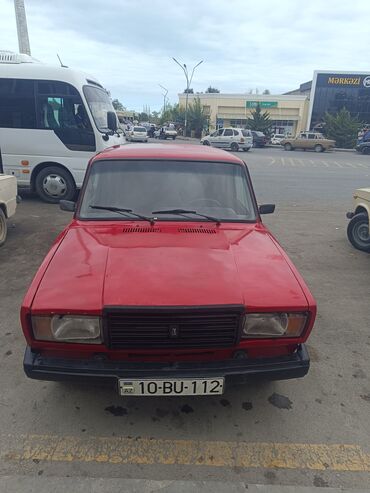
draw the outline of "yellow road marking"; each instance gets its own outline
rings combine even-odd
[[[37,460],[63,462],[85,462],[119,464],[164,465],[189,465],[227,467],[296,469],[326,470],[360,472],[370,472],[370,454],[365,452],[359,445],[336,444],[272,443],[254,443],[230,441],[166,440],[160,439],[112,437],[88,437],[41,435],[27,435],[9,440],[15,445],[8,445],[8,450],[1,450],[2,459],[13,461]]]

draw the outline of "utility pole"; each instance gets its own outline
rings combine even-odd
[[[25,11],[24,0],[14,0],[14,4],[18,36],[19,52],[23,54],[31,55],[27,25],[26,13]]]
[[[189,76],[188,69],[185,63],[183,65],[177,61],[174,57],[172,57],[175,63],[180,66],[180,67],[183,71],[185,75],[187,85],[186,88],[186,94],[185,115],[185,120],[184,124],[185,130],[185,138],[187,135],[187,122],[188,104],[188,100],[189,90],[193,77],[195,69],[202,63],[203,63],[203,59],[195,65],[192,70],[190,78]]]

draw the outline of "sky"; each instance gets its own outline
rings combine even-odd
[[[45,63],[58,65],[57,52],[66,66],[93,74],[110,92],[113,98],[118,98],[126,108],[141,111],[146,106],[159,111],[164,103],[160,84],[168,89],[170,103],[178,102],[177,94],[186,88],[185,76],[172,57],[191,68],[202,59],[202,64],[196,69],[192,85],[194,92],[204,92],[210,84],[224,93],[246,93],[257,88],[261,92],[268,88],[273,95],[296,89],[302,83],[311,80],[314,70],[339,70],[370,71],[369,49],[370,45],[370,0],[354,0],[345,3],[335,0],[300,2],[293,0],[270,1],[240,0],[95,0],[25,0],[29,34],[32,56]],[[0,50],[18,51],[18,45],[13,0],[0,0]]]

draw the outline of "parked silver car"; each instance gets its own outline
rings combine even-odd
[[[249,130],[238,128],[220,128],[214,132],[202,138],[200,142],[204,145],[210,145],[216,147],[230,149],[235,152],[241,150],[248,151],[253,145],[253,137],[251,131]]]

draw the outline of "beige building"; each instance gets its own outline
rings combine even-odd
[[[189,94],[189,105],[193,102],[195,98],[199,97],[202,105],[209,116],[209,123],[210,129],[229,126],[236,127],[244,127],[247,123],[248,117],[251,117],[251,113],[259,104],[263,112],[267,110],[273,123],[272,132],[277,133],[289,133],[293,135],[305,130],[307,125],[309,102],[309,95],[265,95],[243,94],[202,93],[200,94]],[[186,94],[179,94],[179,101],[180,105],[185,106]]]

